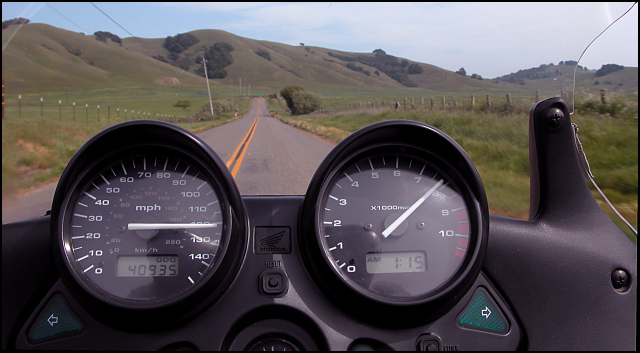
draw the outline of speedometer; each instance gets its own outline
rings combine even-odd
[[[213,269],[219,255],[223,232],[228,216],[223,214],[214,180],[192,160],[167,153],[144,154],[131,157],[117,158],[104,168],[95,173],[87,174],[78,188],[77,197],[70,202],[65,220],[68,227],[62,234],[66,255],[75,275],[91,290],[119,303],[128,303],[140,306],[153,305],[169,302],[182,295],[207,278]]]
[[[88,310],[105,321],[136,330],[147,330],[153,327],[160,328],[169,320],[174,323],[196,314],[219,298],[229,287],[241,265],[247,242],[247,218],[237,186],[222,160],[203,142],[186,130],[164,122],[139,120],[119,124],[104,130],[86,143],[76,154],[65,170],[57,187],[52,210],[52,232],[55,258],[64,280]]]

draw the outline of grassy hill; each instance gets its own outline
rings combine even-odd
[[[346,67],[347,63],[329,55],[329,51],[342,56],[372,56],[372,53],[347,53],[319,47],[297,46],[245,38],[220,30],[200,30],[189,32],[200,41],[181,53],[178,60],[188,59],[190,63],[187,71],[153,58],[159,55],[166,58],[170,52],[163,47],[164,39],[124,38],[121,45],[110,41],[106,43],[96,40],[95,36],[68,31],[44,24],[32,23],[23,26],[11,26],[3,31],[3,46],[12,37],[3,54],[3,77],[6,91],[15,93],[56,92],[68,90],[80,90],[154,86],[153,82],[162,77],[176,77],[182,85],[202,85],[202,78],[194,73],[200,64],[196,63],[196,58],[204,52],[205,48],[219,42],[229,43],[233,48],[233,63],[224,69],[229,73],[225,78],[210,80],[214,84],[238,86],[241,78],[245,88],[249,83],[253,87],[276,91],[287,85],[301,85],[308,89],[327,90],[342,88],[377,89],[407,88],[381,71],[379,75],[374,74],[376,68],[361,64],[357,64],[370,72],[369,76]],[[469,90],[505,90],[505,83],[497,84],[487,80],[482,81],[464,77],[428,64],[409,62],[421,66],[425,72],[410,77],[417,83],[417,89],[444,92],[463,92]],[[270,60],[258,55],[259,51],[269,52]],[[507,85],[511,91],[523,89],[515,85]]]
[[[97,40],[95,36],[68,31],[44,24],[31,23],[23,26],[12,25],[3,30],[3,55],[2,66],[5,89],[8,93],[60,92],[68,90],[116,89],[140,87],[157,87],[156,80],[169,77],[178,79],[180,86],[203,86],[203,79],[195,73],[202,66],[198,58],[215,43],[227,43],[233,47],[231,54],[233,63],[224,68],[226,77],[210,80],[213,86],[235,88],[241,86],[275,92],[287,85],[300,85],[309,90],[324,91],[358,90],[413,91],[424,93],[508,93],[533,96],[537,88],[545,95],[556,95],[561,91],[571,91],[573,66],[556,64],[544,70],[559,70],[563,75],[541,79],[527,79],[511,82],[499,79],[474,79],[432,65],[389,56],[384,58],[407,64],[402,67],[382,66],[375,64],[376,53],[351,53],[316,47],[290,45],[241,37],[221,30],[196,30],[188,33],[198,38],[198,42],[171,59],[169,51],[163,47],[165,39],[124,38],[121,45],[110,40],[105,43]],[[637,92],[637,68],[627,68],[599,78],[587,70],[578,70],[578,92],[595,93],[604,87],[613,92]],[[392,74],[394,70],[404,70],[405,76],[415,87],[404,85]],[[407,65],[419,66],[421,73],[407,74]],[[152,58],[161,56],[166,62]],[[268,59],[258,53],[268,53]],[[355,71],[347,66],[355,67],[360,71]],[[178,68],[179,62],[185,70]]]
[[[501,82],[513,82],[525,89],[539,89],[542,91],[553,91],[555,92],[564,91],[569,93],[573,86],[573,75],[575,70],[576,89],[576,94],[598,94],[601,89],[606,89],[610,92],[616,93],[637,94],[638,86],[638,67],[626,67],[621,70],[610,73],[603,76],[599,76],[594,72],[585,69],[580,67],[576,70],[574,65],[554,65],[546,64],[539,67],[524,70],[499,77],[495,79]]]
[[[14,31],[19,30],[3,52],[2,65],[3,78],[6,91],[28,93],[57,91],[131,87],[150,85],[157,79],[168,76],[177,78],[181,82],[187,84],[195,84],[202,81],[197,76],[151,58],[143,54],[126,48],[112,42],[105,43],[95,40],[94,36],[81,34],[38,23],[21,26],[11,26],[3,31],[3,47]]]

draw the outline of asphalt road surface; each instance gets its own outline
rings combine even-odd
[[[242,195],[303,195],[316,169],[334,145],[315,136],[287,125],[272,117],[269,113],[264,98],[253,98],[249,111],[245,116],[230,123],[199,133],[198,136],[211,146],[226,164],[234,177]],[[53,182],[29,191],[10,200],[3,200],[2,219],[3,224],[42,216],[50,209],[57,182]]]

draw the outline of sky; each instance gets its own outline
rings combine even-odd
[[[76,32],[91,34],[97,31],[107,31],[122,37],[162,38],[201,29],[219,29],[247,38],[296,45],[300,44],[350,52],[370,52],[381,48],[388,54],[454,71],[464,67],[467,74],[477,73],[485,78],[492,78],[540,65],[578,59],[593,39],[634,4],[630,3],[420,3],[285,3],[269,2],[247,3],[188,2],[136,3],[54,3],[2,2],[2,21],[23,16],[35,23],[44,23]],[[638,67],[638,5],[595,41],[580,60],[580,65],[593,70],[610,63]]]

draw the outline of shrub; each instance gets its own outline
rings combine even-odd
[[[169,36],[165,39],[163,46],[169,51],[176,54],[180,54],[191,46],[199,42],[197,38],[191,34],[187,33],[182,33],[184,34],[179,34],[173,37]]]
[[[231,103],[225,100],[212,100],[211,105],[213,109],[214,115],[211,115],[211,108],[208,102],[202,105],[199,111],[194,115],[201,120],[207,120],[205,121],[211,120],[220,119],[223,112],[228,112],[232,111]]]
[[[307,114],[312,112],[320,108],[320,101],[319,97],[315,94],[303,90],[293,92],[292,97],[292,105],[291,110],[292,114],[296,115]]]
[[[2,29],[5,29],[11,25],[15,25],[26,24],[30,22],[30,20],[28,19],[23,18],[19,17],[21,18],[16,18],[2,22]]]
[[[408,66],[408,73],[411,74],[419,74],[423,73],[423,69],[420,65],[416,64],[412,64]]]
[[[103,31],[98,31],[93,33],[96,37],[95,39],[102,42],[106,43],[108,38],[109,39],[113,42],[117,43],[121,46],[122,46],[122,42],[120,37],[118,36],[109,32]]]
[[[604,76],[610,73],[616,72],[624,69],[624,66],[619,65],[615,64],[605,64],[607,65],[603,65],[600,69],[596,71],[595,76],[598,77]]]
[[[290,85],[281,90],[280,94],[285,100],[289,109],[290,109],[292,114],[297,115],[310,113],[320,108],[320,98],[315,94],[305,91],[301,86]]]
[[[258,55],[269,61],[271,61],[270,53],[264,50],[259,50],[255,52]]]
[[[292,96],[294,92],[299,91],[304,91],[304,88],[300,87],[301,86],[289,85],[291,86],[287,86],[281,90],[280,95],[285,99],[286,103],[290,110],[292,110],[293,103]]]

